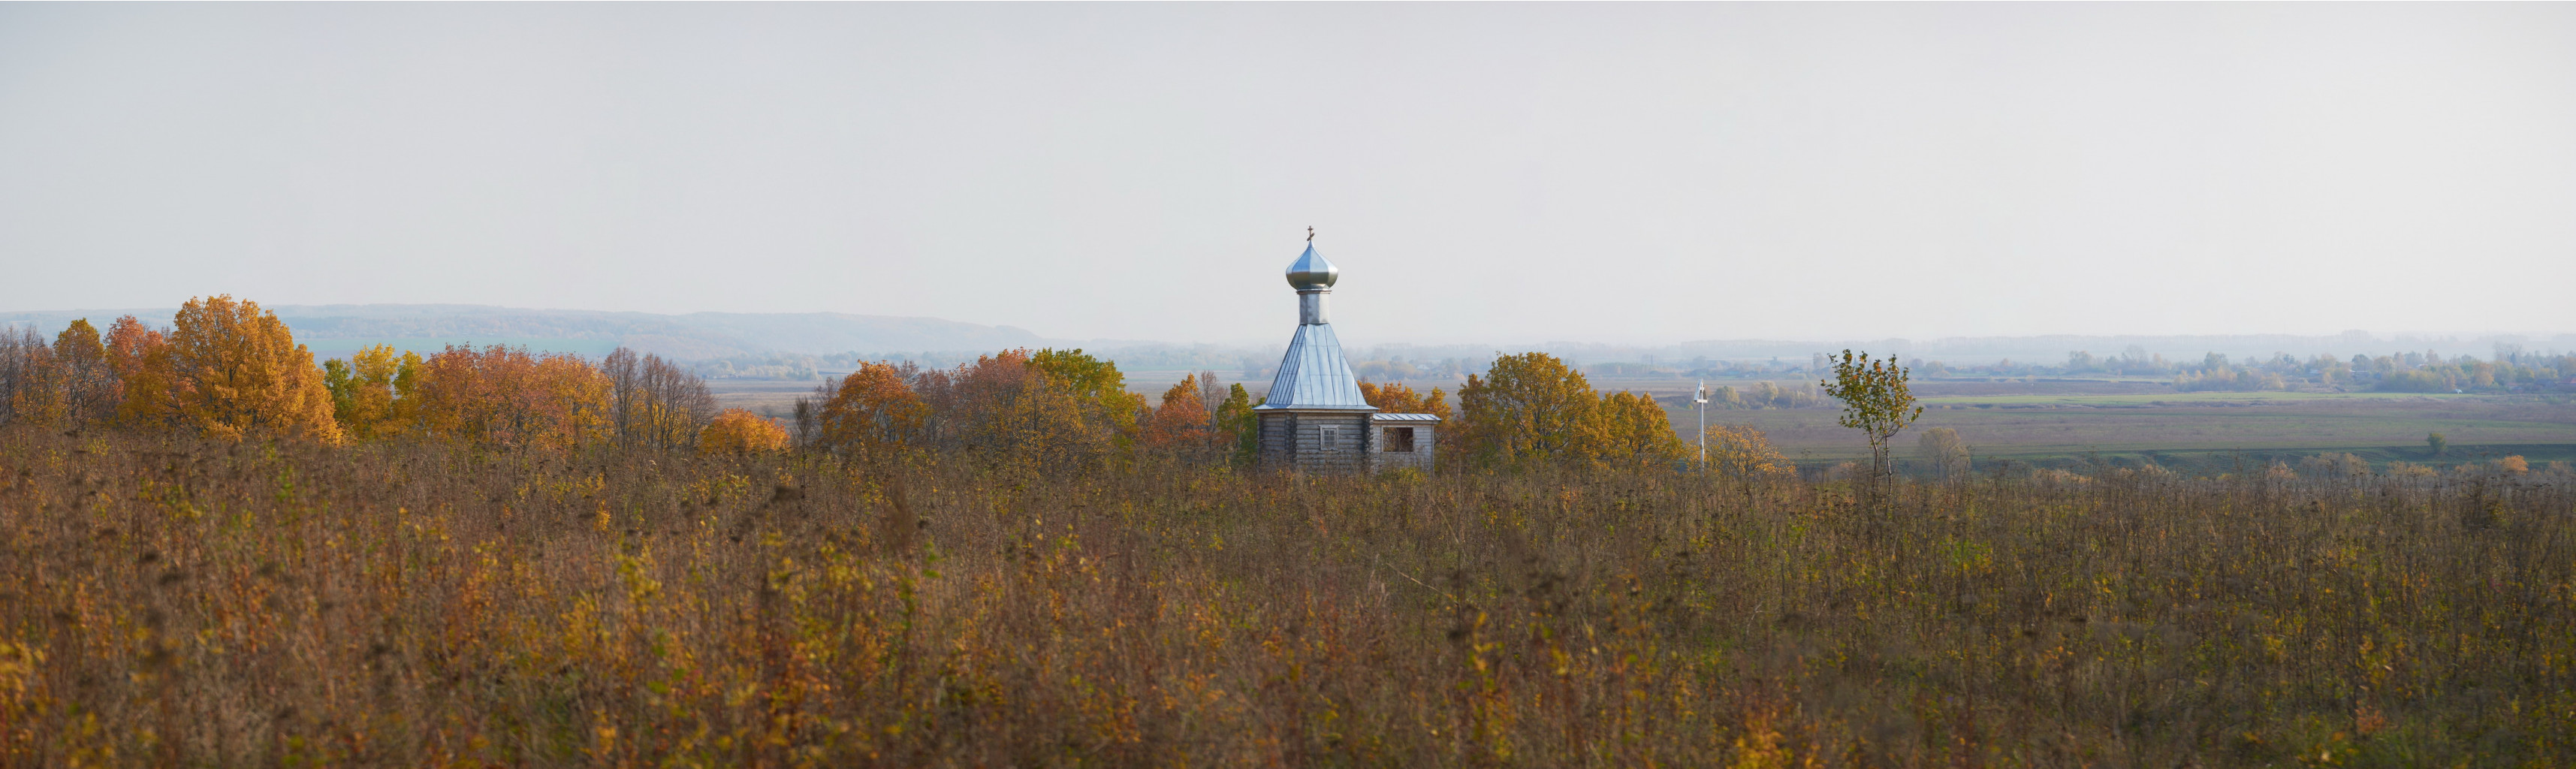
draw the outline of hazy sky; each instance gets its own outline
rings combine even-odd
[[[1279,343],[1292,331],[1296,306],[1280,275],[1312,224],[1320,250],[1345,269],[1334,317],[1346,341],[1513,342],[2113,333],[2576,331],[2576,4],[1046,5],[19,4],[0,4],[0,310],[159,306],[222,291],[274,304],[406,302],[657,311],[840,311],[1018,325],[1048,336]]]

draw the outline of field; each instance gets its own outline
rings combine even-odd
[[[2443,395],[2363,393],[2178,393],[2164,385],[2142,382],[1926,383],[1914,387],[1927,411],[1897,442],[1902,451],[1921,430],[1944,426],[1957,430],[1981,462],[1995,459],[2052,464],[2153,461],[2180,469],[2224,469],[2246,460],[2260,465],[2325,452],[2351,452],[2380,464],[2399,461],[2445,465],[2520,455],[2533,462],[2576,460],[2576,404],[2533,396]],[[1867,448],[1857,432],[1836,425],[1835,408],[1712,411],[1710,424],[1749,425],[1765,431],[1774,444],[1803,465],[1828,464],[1865,457]],[[1698,417],[1687,408],[1688,381],[1599,382],[1602,388],[1638,387],[1662,395],[1674,424],[1687,435]],[[2433,431],[2446,434],[2451,448],[2439,457],[2428,452],[2424,437]]]
[[[395,442],[333,448],[13,429],[0,432],[0,766],[1072,766],[1105,765],[1594,766],[2568,766],[2576,751],[2576,495],[2563,475],[2205,479],[2164,473],[1992,475],[1953,485],[1904,482],[1883,505],[1862,504],[1840,483],[1627,471],[1293,479],[1166,463],[1038,465],[1008,456],[951,453],[862,468],[825,457],[521,452]]]

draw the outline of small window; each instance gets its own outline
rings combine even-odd
[[[1393,427],[1385,429],[1385,453],[1411,453],[1415,451],[1415,429],[1410,427]]]
[[[1340,448],[1339,439],[1339,432],[1337,428],[1326,427],[1321,429],[1321,437],[1319,448],[1323,451],[1335,451]]]

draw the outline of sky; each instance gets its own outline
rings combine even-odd
[[[1973,335],[2576,331],[2576,4],[1036,4],[3,4],[0,21],[0,310],[155,307],[222,292],[271,304],[446,303],[661,312],[842,312],[1015,325],[1050,337],[1277,344],[1293,330],[1296,303],[1281,274],[1307,237],[1343,270],[1332,317],[1349,343],[1885,338]]]

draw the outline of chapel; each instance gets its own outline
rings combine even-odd
[[[1436,415],[1383,413],[1367,403],[1328,317],[1328,300],[1340,270],[1315,250],[1311,236],[1303,253],[1287,268],[1286,279],[1298,296],[1299,323],[1264,402],[1254,409],[1259,420],[1258,459],[1263,467],[1305,473],[1361,473],[1406,468],[1433,469],[1435,430],[1441,421]]]

